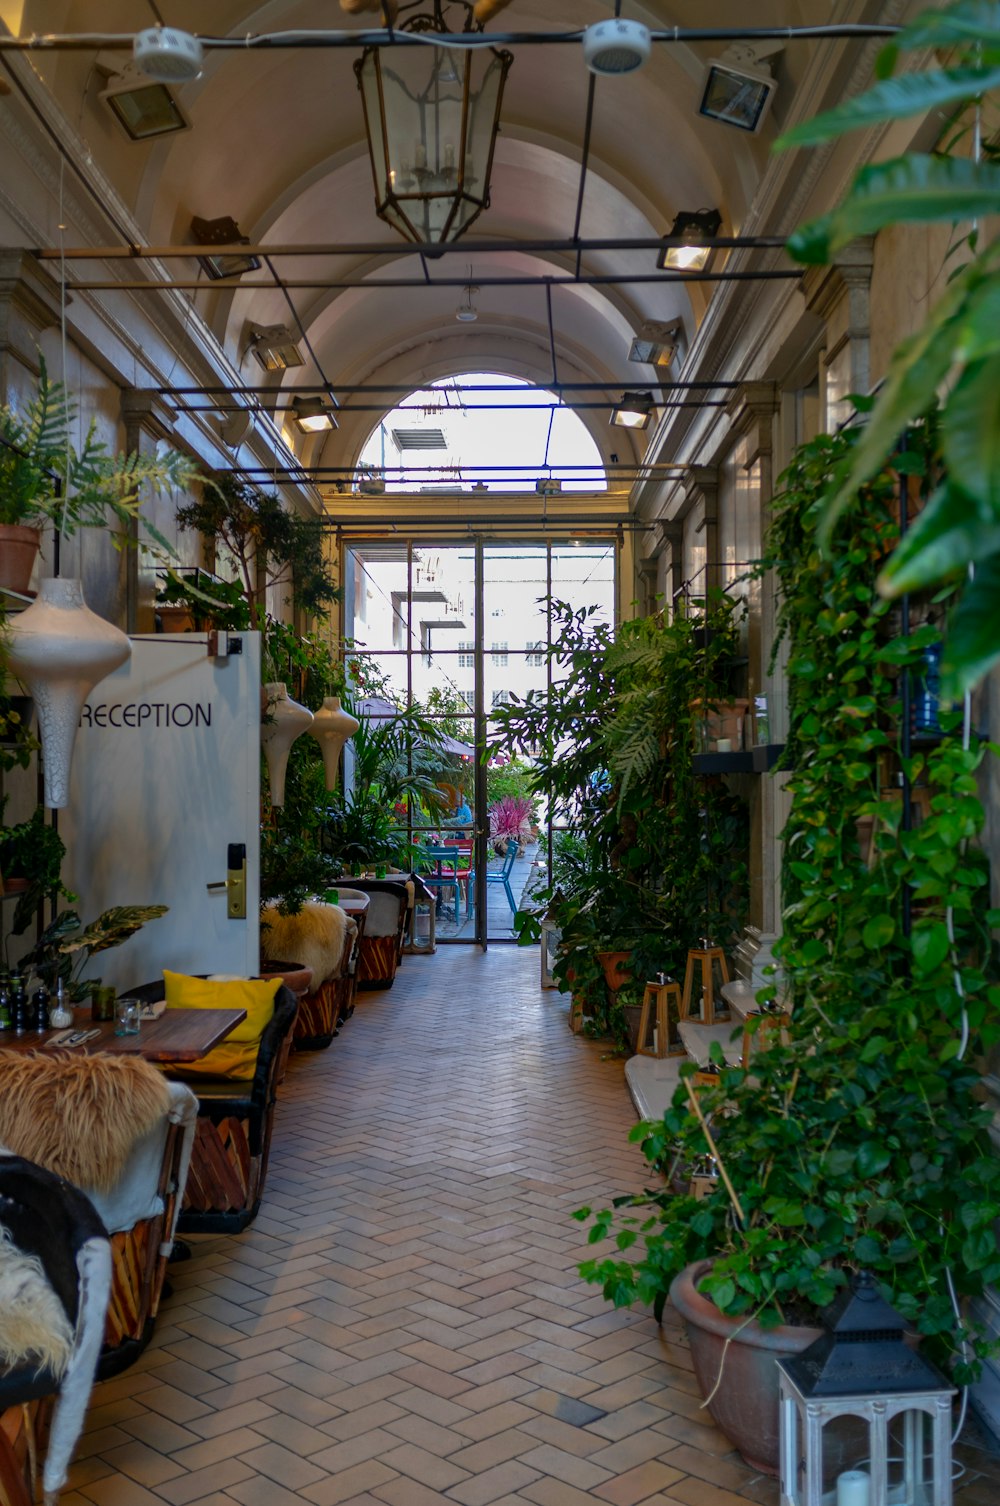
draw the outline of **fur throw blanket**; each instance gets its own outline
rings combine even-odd
[[[40,1260],[19,1250],[4,1229],[0,1228],[0,1367],[12,1369],[25,1364],[61,1377],[67,1366],[73,1349],[73,1331],[61,1302],[47,1279]]]
[[[149,1132],[170,1109],[170,1087],[160,1072],[140,1058],[99,1054],[88,1056],[65,1053],[27,1054],[0,1050],[0,1145],[38,1164],[85,1190],[111,1191],[120,1178],[134,1144]]]
[[[290,960],[310,969],[312,974],[310,992],[315,992],[325,981],[343,976],[357,929],[356,923],[342,910],[336,906],[318,902],[307,902],[298,914],[282,915],[274,905],[265,908],[261,916],[261,954],[268,960]]]
[[[341,8],[346,12],[352,14],[367,12],[381,13],[390,21],[394,21],[398,12],[398,0],[340,0]],[[484,25],[508,6],[512,0],[476,0],[474,11],[476,20]]]

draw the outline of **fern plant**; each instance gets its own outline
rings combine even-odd
[[[154,455],[110,453],[98,434],[95,419],[88,425],[81,450],[74,447],[70,437],[76,418],[75,405],[62,382],[52,381],[42,358],[36,393],[22,411],[11,404],[0,406],[0,522],[4,524],[42,527],[48,522],[68,537],[82,527],[104,527],[116,521],[129,526],[140,513],[139,493],[143,485],[157,491],[186,484],[194,471],[190,460],[174,450]],[[146,519],[141,520],[150,539],[167,555],[173,554],[170,544]],[[128,537],[116,534],[113,539],[118,548]]]

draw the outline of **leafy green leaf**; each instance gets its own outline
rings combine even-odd
[[[873,235],[887,226],[899,223],[957,222],[1000,212],[1000,166],[989,162],[976,162],[969,159],[914,153],[861,169],[845,202],[824,221],[823,236],[830,256],[860,236]],[[793,255],[799,257],[798,239],[789,243]],[[805,239],[808,247],[816,238],[815,230]]]
[[[955,483],[989,511],[996,526],[1000,527],[1000,355],[968,366],[950,395],[942,419],[942,435],[945,458]]]
[[[937,583],[953,573],[966,568],[971,561],[1000,550],[1000,520],[990,524],[980,501],[946,481],[934,494],[897,547],[878,579],[878,590],[889,598]]]
[[[1000,659],[1000,553],[995,553],[977,563],[975,578],[965,590],[950,620],[941,670],[941,691],[944,698],[957,698],[973,687]]]
[[[902,52],[928,48],[948,48],[968,43],[1000,45],[1000,3],[996,0],[962,0],[962,3],[924,11],[894,39],[893,46]]]
[[[871,917],[864,926],[862,933],[862,939],[865,946],[871,949],[881,949],[890,943],[895,933],[896,925],[894,918],[890,915],[883,913]]]
[[[915,963],[922,972],[929,973],[937,969],[948,956],[950,944],[946,926],[942,922],[928,926],[918,925],[912,933],[911,944]]]
[[[974,66],[887,78],[865,93],[794,127],[776,141],[775,150],[816,145],[849,131],[869,126],[879,122],[903,118],[974,98],[1000,86],[1000,68],[982,68]]]

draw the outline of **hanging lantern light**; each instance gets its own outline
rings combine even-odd
[[[505,80],[514,56],[509,52],[489,46],[463,47],[428,44],[371,46],[354,65],[362,97],[374,182],[377,214],[408,240],[426,243],[455,241],[489,204],[490,179]],[[449,8],[462,12],[464,35],[483,31],[471,4],[461,0],[415,0],[400,6],[397,31],[417,35],[450,35],[444,12]]]
[[[827,1332],[796,1357],[779,1360],[781,1506],[952,1506],[951,1405],[955,1387],[904,1341],[904,1321],[881,1297],[870,1273],[862,1272],[822,1316]]]

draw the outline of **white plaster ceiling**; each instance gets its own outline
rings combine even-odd
[[[177,89],[194,129],[147,145],[127,142],[97,97],[105,82],[94,66],[96,50],[32,55],[34,65],[153,245],[187,243],[191,217],[232,216],[252,241],[291,244],[370,241],[396,244],[395,233],[376,218],[352,50],[209,51],[202,78]],[[598,79],[581,233],[585,236],[662,236],[678,210],[718,206],[725,230],[739,231],[767,164],[770,141],[790,111],[815,49],[830,43],[792,42],[775,61],[780,88],[771,120],[758,138],[698,117],[695,105],[709,44],[656,46],[645,69],[624,79]],[[420,382],[450,360],[455,370],[506,370],[544,381],[552,376],[543,288],[482,288],[477,324],[455,325],[456,289],[388,290],[378,286],[387,276],[420,270],[415,259],[336,259],[321,271],[365,276],[365,289],[294,291],[296,308],[332,387],[362,381]],[[539,277],[568,269],[558,255],[520,253],[519,240],[568,238],[574,229],[588,77],[577,46],[515,47],[494,168],[491,206],[464,240],[467,255],[440,263],[452,277],[524,274]],[[654,253],[590,253],[587,270],[622,274],[622,284],[554,290],[555,347],[569,378],[606,382],[609,391],[642,385],[648,369],[627,363],[629,340],[644,321],[683,318],[690,339],[705,309],[706,288],[662,283],[628,284],[628,272],[654,270]],[[234,36],[299,28],[359,30],[376,19],[346,17],[334,0],[158,0],[154,9],[147,0],[0,0],[0,15],[19,32],[136,32],[161,15],[166,24],[195,32]],[[786,0],[625,0],[624,14],[653,26],[791,25],[877,19],[875,0],[833,0],[827,5]],[[245,287],[197,292],[197,306],[235,361],[245,358],[245,324],[287,322],[289,310],[280,292]],[[515,0],[488,30],[551,31],[575,29],[613,15],[613,0]],[[307,277],[321,268],[318,262],[288,258],[279,267],[288,278]],[[360,449],[366,424],[348,425],[329,444]],[[477,254],[477,237],[511,242],[510,251]],[[287,375],[288,384],[317,379],[306,367]],[[178,276],[196,276],[195,263],[173,261]]]

